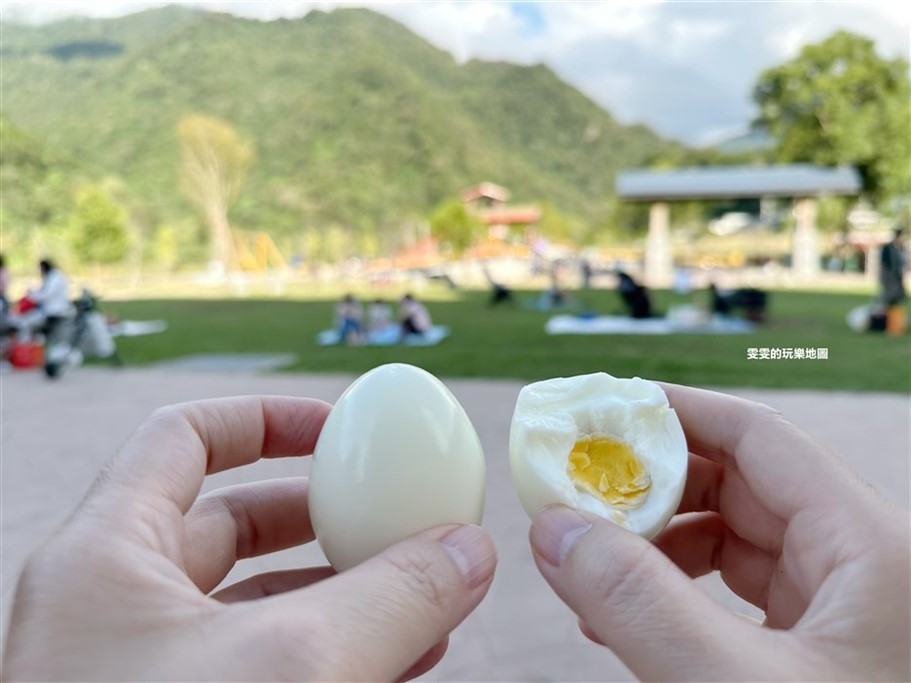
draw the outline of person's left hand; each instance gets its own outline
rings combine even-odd
[[[490,539],[480,527],[455,525],[428,530],[337,576],[329,566],[263,574],[210,594],[238,560],[306,543],[315,537],[308,516],[307,478],[282,479],[226,488],[196,499],[205,475],[271,457],[311,453],[330,406],[315,400],[273,397],[252,397],[192,403],[161,410],[144,423],[103,471],[74,516],[28,560],[18,586],[3,663],[4,680],[229,680],[391,680],[416,676],[436,664],[445,651],[448,634],[473,610],[487,592],[497,559]]]

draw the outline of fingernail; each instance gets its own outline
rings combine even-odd
[[[561,566],[579,538],[591,528],[592,524],[570,508],[563,506],[555,506],[546,508],[538,514],[533,524],[531,532],[531,542],[536,551],[550,564],[556,567]]]
[[[465,524],[445,535],[440,542],[449,555],[470,588],[474,588],[487,581],[492,573],[496,563],[496,555],[495,550],[486,532],[478,526]]]

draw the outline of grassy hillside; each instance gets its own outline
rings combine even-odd
[[[517,201],[551,201],[563,212],[593,221],[603,213],[617,169],[640,164],[675,147],[644,127],[625,127],[546,68],[474,61],[463,65],[388,18],[368,10],[313,11],[302,19],[261,22],[171,7],[112,20],[71,20],[42,27],[3,26],[4,67],[0,76],[5,114],[15,123],[98,174],[118,174],[125,179],[144,220],[153,224],[192,211],[178,188],[179,147],[174,125],[184,113],[201,112],[224,118],[257,147],[257,159],[232,218],[238,226],[286,235],[334,224],[352,233],[395,232],[405,220],[426,216],[432,207],[472,183],[489,179],[511,188]]]

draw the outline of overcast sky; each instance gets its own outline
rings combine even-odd
[[[909,57],[911,49],[911,3],[898,1],[868,2],[684,2],[609,1],[601,2],[419,2],[397,3],[345,2],[180,2],[266,20],[281,17],[300,17],[313,8],[327,10],[337,6],[369,6],[392,17],[462,61],[471,58],[506,60],[526,64],[542,61],[625,123],[644,122],[666,136],[697,144],[715,142],[746,131],[753,111],[749,95],[759,71],[796,55],[801,45],[819,40],[841,28],[873,37],[881,55]],[[41,23],[68,15],[115,16],[169,3],[78,0],[59,2],[1,2],[3,19]]]

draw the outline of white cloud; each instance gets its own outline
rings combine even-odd
[[[719,131],[745,130],[752,112],[750,91],[759,71],[794,56],[804,43],[816,41],[842,28],[874,37],[881,54],[908,58],[911,27],[911,2],[650,2],[639,0],[611,0],[600,2],[540,2],[536,8],[541,30],[534,30],[505,2],[484,1],[406,2],[209,1],[189,3],[262,20],[301,17],[313,8],[325,10],[340,6],[367,6],[392,17],[436,45],[452,53],[460,61],[475,58],[529,63],[542,62],[625,122],[643,121],[662,133],[697,144],[716,137]],[[77,13],[95,16],[113,16],[167,3],[161,2],[100,2],[89,0],[69,0],[61,2],[2,2],[3,19],[37,22]]]
[[[57,2],[0,2],[0,12],[4,21],[14,21],[22,23],[37,24],[55,20],[75,15],[98,17],[112,17],[131,12],[167,4],[166,2],[102,2],[92,3],[75,1],[69,2],[65,1]]]
[[[520,62],[527,62],[516,48],[520,43],[522,25],[505,3],[489,2],[431,2],[427,3],[389,3],[370,5],[375,10],[384,12],[436,45],[452,53],[460,63],[472,58],[489,59],[509,59]]]

